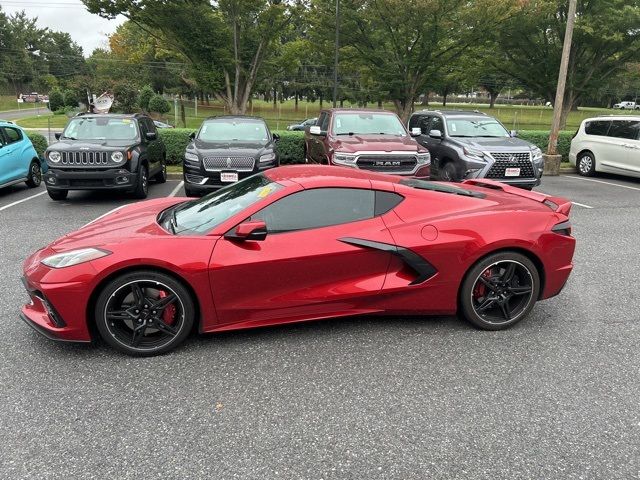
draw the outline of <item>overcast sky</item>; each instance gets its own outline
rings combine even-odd
[[[0,0],[0,5],[5,13],[9,14],[24,10],[28,17],[38,17],[38,26],[51,28],[52,30],[68,32],[74,41],[82,46],[85,56],[89,56],[95,48],[107,46],[106,36],[114,31],[126,19],[119,17],[114,20],[107,20],[87,12],[85,6],[78,0]]]

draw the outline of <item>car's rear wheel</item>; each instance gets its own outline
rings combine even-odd
[[[148,193],[148,182],[149,184],[148,176],[148,169],[146,165],[142,165],[140,168],[137,181],[136,187],[133,192],[134,197],[139,199],[143,199],[147,197]]]
[[[68,190],[51,190],[47,189],[47,192],[49,196],[52,200],[59,201],[64,200],[67,198],[68,194]]]
[[[578,173],[583,176],[593,176],[595,173],[595,158],[591,152],[581,152],[578,157],[577,163],[576,164]]]
[[[200,196],[199,193],[192,189],[185,183],[184,185],[185,195],[188,197],[198,197]]]
[[[167,179],[167,170],[165,161],[163,160],[161,171],[157,174],[156,175],[154,179],[158,184],[166,183]]]
[[[443,181],[454,182],[458,182],[460,179],[457,172],[454,164],[450,160],[441,167],[440,172],[440,177]]]
[[[26,182],[25,182],[28,187],[33,188],[39,187],[42,181],[42,173],[40,163],[35,160],[31,162],[29,169],[28,178]]]
[[[487,330],[499,330],[510,327],[524,318],[534,306],[540,290],[540,276],[536,267],[530,259],[520,253],[505,251],[490,255],[481,260],[473,266],[467,274],[460,291],[460,299],[461,313],[466,319],[479,328]]]
[[[117,350],[133,356],[149,356],[167,352],[178,346],[188,335],[193,325],[195,314],[194,302],[188,290],[179,282],[169,275],[151,271],[139,271],[125,274],[111,281],[103,288],[98,297],[95,309],[95,321],[97,329],[105,342]]]

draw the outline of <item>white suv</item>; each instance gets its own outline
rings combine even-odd
[[[640,177],[640,116],[605,116],[587,119],[582,122],[576,134],[572,140],[569,156],[570,163],[576,167],[579,174],[585,176],[591,176],[596,172],[607,172],[616,174]]]
[[[636,110],[640,110],[640,105],[637,105],[636,102],[628,101],[624,101],[613,105],[614,110],[615,109],[620,109],[625,110],[623,109]]]

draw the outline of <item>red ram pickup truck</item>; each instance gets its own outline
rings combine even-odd
[[[379,172],[423,178],[428,178],[430,174],[430,155],[427,149],[418,144],[412,136],[418,136],[420,132],[409,132],[395,113],[380,110],[352,109],[343,109],[335,108],[321,111],[316,124],[305,129],[305,159],[307,163],[314,163],[345,166]]]

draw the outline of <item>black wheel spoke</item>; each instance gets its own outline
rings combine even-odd
[[[478,306],[477,305],[476,310],[477,312],[481,312],[485,310],[491,306],[495,303],[496,299],[495,297],[485,297],[484,301]]]
[[[512,294],[514,296],[524,295],[528,294],[532,292],[532,288],[529,286],[519,286],[517,287],[512,287],[508,288],[508,292]]]
[[[158,319],[154,319],[153,326],[162,332],[166,334],[172,336],[176,336],[177,332],[174,328],[166,323],[162,320]]]
[[[484,285],[492,291],[494,292],[497,291],[497,287],[485,277],[484,276],[480,276],[479,279]]]
[[[140,343],[142,339],[143,338],[147,328],[147,324],[144,324],[137,327],[133,330],[132,341],[132,343],[131,341],[132,346],[137,347]]]
[[[163,298],[162,298],[154,303],[154,308],[158,310],[163,310],[168,306],[175,302],[177,299],[176,295],[172,294],[170,294]]]
[[[512,279],[514,275],[516,268],[516,264],[512,262],[510,262],[505,270],[505,271],[502,276],[502,281],[506,284],[508,284]]]
[[[510,320],[511,318],[511,311],[508,302],[508,300],[505,300],[501,302],[500,301],[499,305],[502,312],[506,320]]]
[[[108,312],[106,316],[108,320],[120,320],[118,321],[127,320],[132,320],[133,316],[126,310],[116,310]]]
[[[144,295],[142,290],[138,283],[134,283],[131,285],[131,289],[134,297],[135,302],[139,307],[143,307],[145,300]]]

